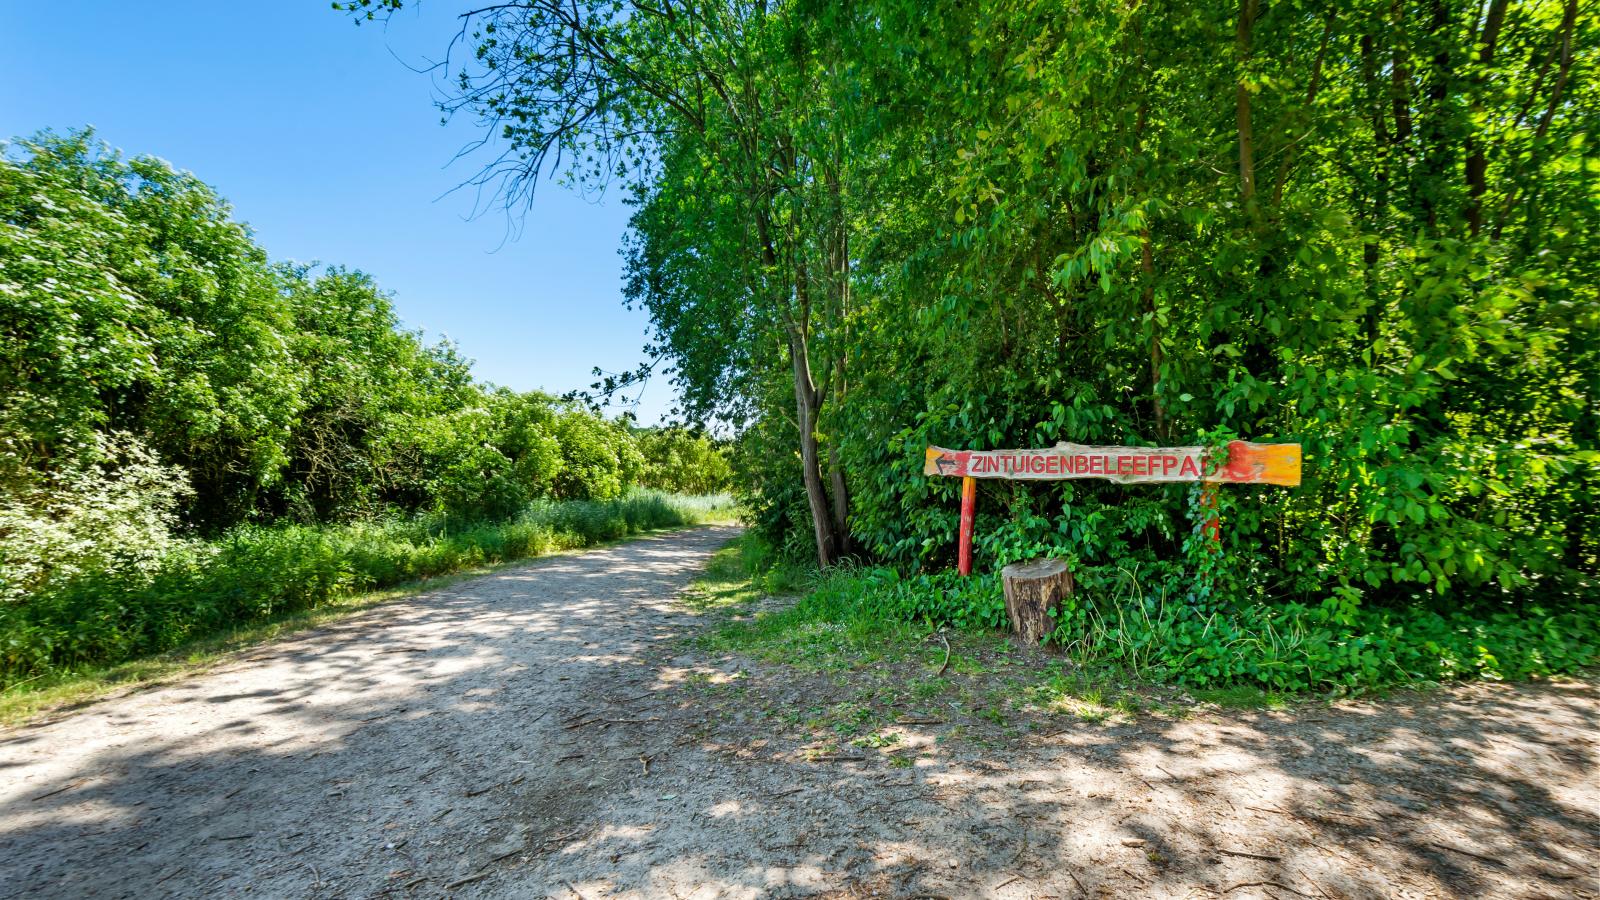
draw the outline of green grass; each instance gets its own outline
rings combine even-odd
[[[1292,694],[1251,684],[1196,688],[1164,687],[1128,667],[1063,656],[1043,664],[1020,655],[1003,632],[983,624],[989,619],[986,602],[963,585],[952,589],[941,580],[886,579],[874,573],[845,569],[799,579],[791,570],[781,580],[798,594],[774,610],[731,616],[698,638],[699,647],[712,652],[739,653],[806,671],[825,673],[857,683],[871,672],[914,666],[922,672],[898,683],[896,697],[879,699],[890,704],[926,705],[956,694],[970,715],[1000,726],[1008,723],[1008,709],[1020,704],[1039,712],[1090,722],[1122,721],[1151,713],[1181,719],[1204,707],[1244,710],[1284,708]],[[749,536],[720,550],[689,596],[693,606],[746,611],[755,600],[769,593],[768,578],[753,573],[763,554],[749,550]],[[967,628],[949,625],[942,632],[952,645],[947,666],[939,632],[930,624],[896,617],[903,610],[932,610],[940,597],[965,604],[971,611]],[[968,694],[966,687],[1004,676],[1006,692],[1016,700]],[[832,728],[836,712],[806,722],[812,728]],[[912,596],[919,591],[933,591],[935,599]],[[875,599],[874,592],[891,594],[887,601]]]
[[[761,597],[763,592],[750,574],[744,554],[743,542],[736,540],[717,550],[708,562],[706,568],[692,583],[681,599],[684,603],[698,610],[726,609],[748,605]]]
[[[940,676],[933,676],[916,680],[912,685],[911,692],[913,698],[920,701],[928,701],[942,695],[951,689],[952,685],[950,679]]]
[[[411,588],[430,579],[551,553],[588,547],[643,533],[711,521],[729,521],[737,514],[727,498],[678,498],[656,492],[640,492],[618,500],[539,504],[512,521],[459,526],[423,519],[316,526],[253,527],[237,529],[213,542],[192,541],[162,560],[159,567],[142,580],[89,576],[0,606],[0,704],[24,714],[78,690],[70,685],[136,680],[183,663],[191,648],[231,644],[236,639],[326,608],[338,610],[393,587]]]
[[[715,652],[740,652],[773,662],[781,662],[812,670],[849,670],[877,662],[897,662],[919,652],[924,631],[902,623],[865,621],[833,622],[812,618],[805,612],[791,608],[780,611],[760,613],[753,620],[729,623],[704,636],[700,642],[702,648]]]
[[[730,620],[702,635],[697,643],[709,652],[736,652],[817,671],[841,672],[876,663],[898,662],[914,656],[930,658],[936,666],[944,655],[938,642],[929,643],[930,629],[915,624],[862,614],[836,596],[820,590],[817,579],[800,576],[792,568],[757,574],[751,566],[759,564],[760,553],[749,550],[751,541],[743,538],[719,554],[712,570],[717,573],[708,586],[727,596],[750,598],[774,594],[799,593],[798,600],[779,609]]]
[[[1363,606],[1347,598],[1314,605],[1255,601],[1191,603],[1177,582],[1150,587],[1116,573],[1085,568],[1076,594],[1062,603],[1050,642],[1080,668],[1126,681],[1212,691],[1218,706],[1258,708],[1282,705],[1288,696],[1360,694],[1460,680],[1515,680],[1578,672],[1600,660],[1600,607],[1589,601],[1547,605],[1484,600],[1450,606],[1419,601],[1402,607]],[[888,662],[922,651],[920,642],[938,626],[963,635],[948,671],[973,678],[1010,664],[1012,651],[999,636],[1007,620],[997,576],[903,575],[887,568],[837,568],[805,582],[805,594],[786,611],[725,630],[716,640],[721,646],[822,667],[848,668],[856,658]]]

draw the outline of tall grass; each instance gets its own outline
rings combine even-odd
[[[141,578],[88,572],[0,606],[0,688],[39,676],[128,660],[174,648],[193,638],[281,613],[309,609],[335,598],[486,565],[597,544],[656,529],[734,519],[737,513],[727,496],[681,497],[654,491],[639,491],[616,501],[540,502],[506,523],[459,523],[428,517],[332,525],[245,526],[230,531],[217,540],[180,542]]]

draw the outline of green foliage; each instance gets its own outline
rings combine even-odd
[[[572,408],[557,415],[554,422],[554,432],[561,449],[563,463],[555,480],[555,495],[562,498],[606,500],[620,496],[628,485],[636,483],[643,472],[646,463],[628,432],[621,424],[604,421],[581,409]]]
[[[21,141],[0,157],[0,438],[0,678],[131,658],[169,647],[198,634],[373,587],[702,519],[726,511],[635,489],[646,482],[681,492],[720,493],[729,479],[725,454],[708,439],[673,430],[634,429],[571,402],[479,384],[455,347],[400,330],[392,301],[369,275],[341,268],[272,264],[219,196],[199,179],[152,157],[123,158],[82,133]]]
[[[81,458],[73,469],[55,471],[35,483],[0,494],[0,604],[19,602],[52,584],[88,577],[108,579],[145,577],[174,545],[172,534],[177,506],[192,493],[182,471],[159,464],[149,450],[126,435],[92,436],[94,453]]]
[[[639,482],[645,486],[676,493],[698,494],[727,492],[732,484],[733,472],[725,447],[703,434],[697,434],[682,428],[661,428],[636,432],[635,438],[645,466]]]
[[[1251,686],[1269,690],[1358,692],[1398,684],[1478,678],[1522,678],[1572,672],[1600,660],[1600,606],[1588,604],[1563,609],[1500,607],[1435,610],[1418,605],[1394,610],[1363,609],[1344,617],[1332,606],[1255,604],[1225,611],[1208,611],[1163,593],[1151,593],[1128,572],[1092,570],[1078,574],[1079,592],[1062,603],[1051,638],[1077,665],[1091,670],[1110,669],[1146,680],[1206,688]],[[1004,601],[997,576],[926,575],[904,578],[889,568],[858,570],[839,569],[818,580],[798,603],[749,627],[768,634],[767,642],[803,644],[834,626],[848,634],[873,635],[891,623],[990,630],[1005,625]]]
[[[630,262],[634,297],[656,317],[661,346],[704,405],[751,422],[742,472],[756,524],[775,545],[801,551],[820,515],[802,480],[811,464],[791,450],[813,436],[845,475],[850,536],[872,556],[910,570],[948,566],[954,548],[956,486],[920,476],[921,450],[930,443],[978,449],[1054,443],[1206,444],[1222,433],[1303,443],[1308,473],[1300,489],[1231,488],[1220,493],[1221,545],[1197,539],[1193,492],[1159,486],[985,484],[979,523],[979,565],[991,569],[1026,547],[1068,551],[1095,565],[1183,566],[1181,593],[1192,606],[1339,602],[1388,608],[1419,604],[1565,604],[1593,595],[1597,569],[1598,309],[1592,192],[1594,87],[1560,75],[1593,67],[1596,18],[1568,3],[1514,5],[1493,25],[1473,9],[1379,5],[1070,7],[1038,2],[974,4],[927,26],[917,5],[886,1],[862,7],[779,5],[742,29],[695,36],[730,51],[722,68],[640,23],[665,58],[682,58],[687,80],[759,70],[741,84],[796,116],[772,113],[736,151],[771,141],[764,165],[786,176],[766,191],[720,136],[746,121],[688,121],[669,105],[655,111],[672,129],[656,167],[642,170]],[[773,303],[808,297],[810,380],[776,353],[797,311]],[[796,424],[792,397],[833,390],[815,428]]]
[[[547,398],[497,391],[473,395],[471,405],[393,423],[385,438],[384,452],[391,462],[391,471],[416,508],[429,508],[457,519],[502,518],[511,515],[534,498],[551,496],[564,465],[563,451],[556,433],[556,415]]]
[[[842,572],[822,579],[804,601],[825,608],[852,608],[868,616],[935,626],[949,625],[966,629],[999,628],[1007,623],[1006,609],[997,576],[963,578],[953,573],[926,574],[907,577],[890,568],[873,568],[854,572]]]
[[[1309,623],[1297,610],[1328,610],[1341,636],[1425,633],[1428,610],[1454,610],[1451,627],[1511,615],[1562,617],[1591,600],[1600,581],[1600,261],[1594,132],[1600,16],[1572,0],[1469,4],[1398,2],[1067,4],[1045,0],[989,0],[928,11],[918,2],[703,4],[684,17],[671,8],[534,0],[465,14],[475,51],[446,104],[503,124],[515,200],[549,159],[570,158],[576,182],[626,181],[637,206],[627,247],[629,299],[651,312],[657,356],[673,368],[691,417],[742,427],[735,466],[754,526],[778,552],[830,564],[853,553],[910,573],[945,570],[954,557],[957,483],[920,475],[926,445],[981,449],[1052,444],[1211,445],[1229,435],[1302,444],[1306,478],[1299,488],[985,483],[977,526],[980,570],[1039,553],[1069,554],[1088,569],[1139,569],[1170,598],[1173,641],[1198,620],[1244,622],[1242,634]],[[403,0],[358,0],[342,7],[359,16],[397,11]],[[1444,667],[1396,651],[1389,670],[1428,674]],[[1205,678],[1250,676],[1198,655],[1188,660]],[[1311,665],[1318,684],[1355,669]]]
[[[168,462],[181,459],[194,487],[198,518],[228,519],[248,511],[258,491],[274,483],[287,459],[286,444],[302,386],[283,337],[291,322],[271,267],[244,227],[231,220],[229,207],[198,179],[152,157],[126,159],[101,151],[84,132],[62,137],[46,134],[21,144],[25,159],[0,158],[0,365],[8,374],[0,394],[7,471],[42,468],[89,450],[98,431],[122,431],[137,437]]]
[[[425,346],[416,334],[400,331],[392,303],[369,275],[331,267],[317,273],[305,267],[279,266],[278,273],[284,296],[293,314],[294,330],[286,336],[303,383],[300,412],[294,420],[287,451],[290,460],[276,489],[267,495],[261,512],[288,515],[300,521],[322,521],[378,512],[388,505],[417,510],[438,496],[437,481],[453,461],[449,456],[425,456],[418,446],[431,425],[463,409],[486,403],[483,393],[473,384],[467,363],[449,345]]]
[[[732,463],[735,475],[734,491],[749,514],[749,522],[762,538],[756,545],[774,553],[787,563],[795,563],[810,558],[813,546],[810,520],[804,487],[795,476],[795,426],[786,418],[776,416],[753,421],[743,432],[734,448]]]
[[[1469,678],[1522,678],[1572,672],[1600,660],[1600,609],[1591,603],[1557,608],[1504,604],[1435,609],[1423,603],[1391,609],[1361,608],[1332,601],[1316,606],[1258,603],[1210,613],[1143,588],[1128,572],[1089,573],[1079,580],[1083,596],[1065,605],[1052,638],[1081,664],[1113,666],[1145,678],[1205,687],[1245,684],[1280,690],[1359,690],[1418,681],[1445,681]]]
[[[180,469],[195,489],[178,511],[183,522],[206,531],[284,516],[303,522],[346,520],[389,512],[438,512],[457,519],[503,518],[542,498],[614,500],[647,476],[641,441],[659,450],[656,479],[679,491],[717,492],[727,486],[722,456],[707,440],[672,431],[634,431],[569,402],[477,384],[456,349],[399,329],[392,302],[369,275],[336,267],[273,265],[220,197],[196,177],[150,157],[124,159],[81,133],[22,141],[0,161],[1,367],[10,374],[0,390],[0,485],[18,497],[104,460],[97,450],[104,435],[122,432],[152,451],[154,461]]]
[[[861,356],[896,374],[879,384],[859,376],[869,411],[858,434],[845,433],[845,459],[863,458],[854,514],[858,532],[880,554],[908,566],[948,560],[952,485],[922,488],[913,474],[924,443],[981,448],[1054,442],[1208,443],[1219,428],[1256,439],[1296,439],[1306,446],[1307,482],[1299,489],[1225,489],[1220,559],[1185,537],[1197,522],[1177,489],[1096,485],[991,487],[984,506],[1004,511],[979,529],[1025,530],[1038,509],[1070,531],[1063,543],[1094,564],[1184,561],[1201,594],[1226,574],[1228,599],[1314,602],[1351,587],[1368,603],[1586,596],[1594,588],[1595,294],[1570,272],[1594,270],[1595,246],[1559,224],[1594,216],[1594,197],[1570,178],[1594,159],[1580,116],[1537,74],[1547,49],[1594,25],[1564,20],[1553,4],[1512,10],[1493,63],[1475,57],[1471,42],[1488,26],[1459,10],[1444,28],[1410,7],[1274,7],[1245,24],[1237,7],[1064,8],[1028,3],[980,5],[970,36],[925,42],[932,63],[969,41],[990,51],[952,65],[925,107],[932,122],[952,128],[957,150],[927,178],[944,207],[891,197],[880,215],[923,235],[920,254],[886,257],[884,305],[914,314],[918,328],[866,331]],[[1477,182],[1462,143],[1491,150],[1485,180]],[[1375,87],[1372,55],[1403,67],[1398,80]],[[900,372],[941,372],[944,383],[902,388]],[[1247,173],[1244,142],[1278,166]],[[1401,134],[1389,90],[1410,97]],[[1255,118],[1250,135],[1237,131],[1241,102]],[[1257,54],[1236,44],[1241,25],[1252,30]],[[1527,110],[1544,103],[1546,132]],[[913,423],[893,410],[924,409]]]
[[[330,525],[240,525],[214,540],[173,542],[139,558],[138,565],[61,567],[48,582],[30,584],[27,594],[0,603],[0,683],[7,684],[42,674],[125,660],[168,649],[206,633],[285,612],[312,608],[333,598],[456,571],[599,543],[650,530],[730,518],[733,510],[725,497],[679,497],[643,490],[612,501],[539,502],[508,521],[458,524],[432,516]]]

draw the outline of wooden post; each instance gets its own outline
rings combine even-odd
[[[1015,636],[1024,646],[1036,646],[1054,629],[1054,622],[1049,613],[1059,606],[1061,600],[1073,593],[1074,586],[1069,564],[1063,559],[1047,558],[1005,566],[1002,570],[1002,580],[1007,610]]]
[[[975,511],[976,489],[976,479],[967,475],[962,482],[961,506],[959,532],[958,569],[960,576],[970,576],[972,565],[972,551],[971,546]]]

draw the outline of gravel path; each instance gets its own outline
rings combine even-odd
[[[0,897],[360,897],[389,896],[750,898],[772,896],[1202,897],[1583,896],[1597,892],[1600,854],[1600,694],[1589,684],[1472,687],[1298,713],[1202,713],[1182,720],[1142,715],[1129,722],[984,723],[957,710],[902,720],[891,748],[847,749],[825,758],[792,714],[860,691],[851,679],[691,651],[682,639],[704,625],[673,597],[735,529],[709,527],[531,563],[384,606],[240,655],[223,667],[189,679],[117,698],[0,737]]]

